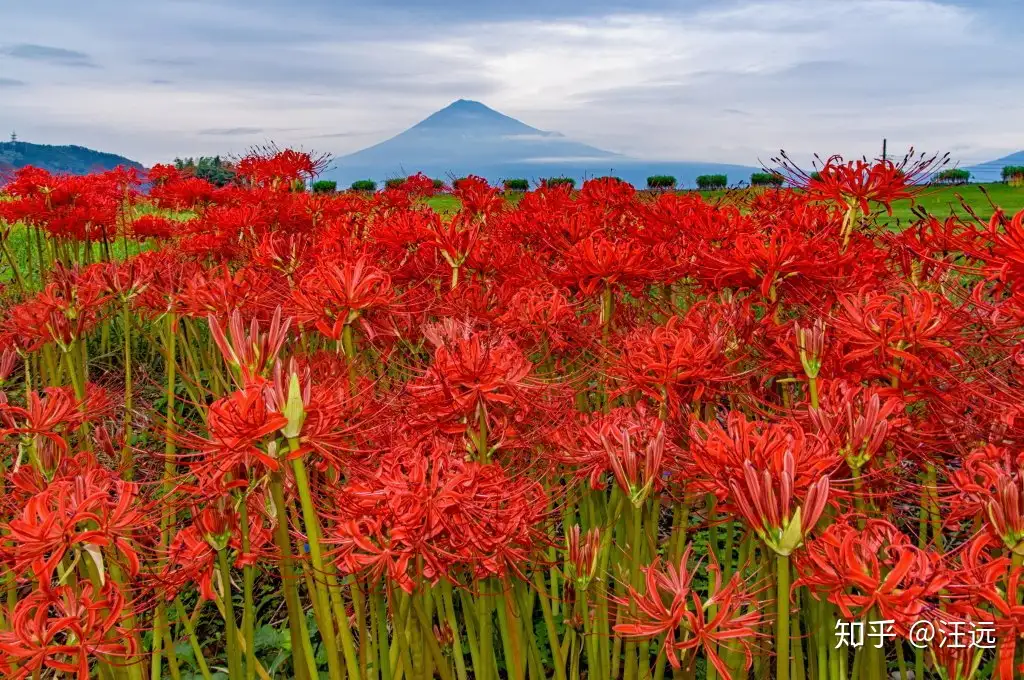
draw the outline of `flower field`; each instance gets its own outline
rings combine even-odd
[[[22,169],[0,195],[3,265],[10,279],[0,299],[0,675],[6,678],[203,679],[660,680],[664,678],[828,680],[1019,678],[1024,665],[1024,213],[919,219],[898,232],[879,223],[894,202],[913,200],[930,159],[870,163],[833,158],[813,177],[787,166],[794,189],[745,194],[744,205],[720,205],[695,194],[642,194],[612,178],[527,192],[514,206],[478,177],[456,183],[457,211],[443,216],[426,205],[435,184],[421,175],[378,193],[319,194],[302,190],[324,163],[310,154],[269,149],[239,161],[236,183],[219,188],[168,166],[75,177]]]

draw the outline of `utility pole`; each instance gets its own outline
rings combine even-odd
[[[15,131],[12,131],[10,137],[10,141],[13,142],[17,142],[18,139]]]
[[[887,139],[883,138],[882,156],[882,160],[883,162],[887,160]]]

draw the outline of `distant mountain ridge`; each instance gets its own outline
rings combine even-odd
[[[144,169],[140,163],[116,154],[102,152],[84,147],[72,145],[61,146],[29,143],[21,141],[0,142],[0,170],[16,170],[26,166],[38,167],[53,173],[82,174],[113,169],[118,166],[123,166]]]
[[[557,132],[537,129],[475,101],[460,99],[391,138],[355,153],[337,158],[325,173],[325,178],[337,180],[343,187],[358,179],[382,180],[422,172],[435,178],[448,178],[476,174],[494,182],[509,178],[523,178],[535,181],[546,177],[565,176],[579,180],[602,175],[614,175],[636,185],[644,185],[648,176],[658,174],[673,174],[682,185],[692,185],[697,176],[703,174],[727,174],[731,184],[749,180],[750,173],[759,168],[737,165],[690,162],[643,161],[574,141]]]
[[[976,182],[996,182],[1002,180],[1002,169],[1007,166],[1024,166],[1024,150],[1022,150],[995,160],[989,161],[966,168],[971,174],[971,181]]]

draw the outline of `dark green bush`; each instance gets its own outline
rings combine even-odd
[[[329,180],[320,180],[312,183],[312,191],[315,193],[335,193],[337,190],[337,182]]]
[[[397,189],[402,187],[406,180],[406,178],[392,178],[385,181],[386,188],[391,189]]]
[[[713,174],[711,175],[701,175],[696,178],[696,183],[699,190],[717,190],[727,188],[727,176],[724,174]]]
[[[235,168],[230,162],[222,160],[220,156],[213,157],[185,158],[176,158],[173,163],[178,170],[188,171],[197,178],[205,180],[218,187],[224,187],[235,180]]]
[[[670,189],[675,187],[677,183],[677,179],[673,176],[669,175],[655,175],[647,178],[647,186],[651,189]]]
[[[376,190],[377,186],[376,182],[369,179],[355,181],[351,185],[351,189],[355,191],[359,191],[372,192]]]
[[[436,178],[432,180],[434,189],[436,190],[440,190],[444,188],[445,184],[443,180]]]
[[[810,179],[817,181],[821,181],[822,177],[821,173],[818,171],[814,171],[810,173]]]
[[[576,183],[575,179],[567,177],[555,177],[551,178],[543,179],[543,184],[548,187],[567,186],[571,188],[575,188]]]
[[[943,170],[936,174],[933,180],[935,183],[946,184],[966,184],[970,179],[971,173],[967,170],[959,168],[952,168]]]
[[[503,185],[504,189],[508,191],[527,191],[529,188],[529,183],[527,179],[523,178],[512,178],[504,180]]]
[[[785,180],[783,176],[776,172],[756,172],[751,174],[750,185],[763,187],[765,186],[778,188],[784,185]]]

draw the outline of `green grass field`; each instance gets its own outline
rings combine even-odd
[[[993,214],[993,204],[1012,214],[1024,209],[1024,188],[1000,183],[972,184],[953,187],[931,187],[924,189],[913,204],[908,200],[897,201],[893,206],[893,213],[891,217],[883,213],[880,220],[894,227],[913,221],[916,217],[914,210],[923,210],[939,218],[944,218],[954,213],[964,216],[968,216],[967,206],[983,219],[988,220]],[[440,195],[429,198],[428,204],[441,214],[449,214],[458,210],[459,200],[452,195]],[[735,201],[743,198],[742,194],[748,190],[740,190],[700,192],[708,201]]]

